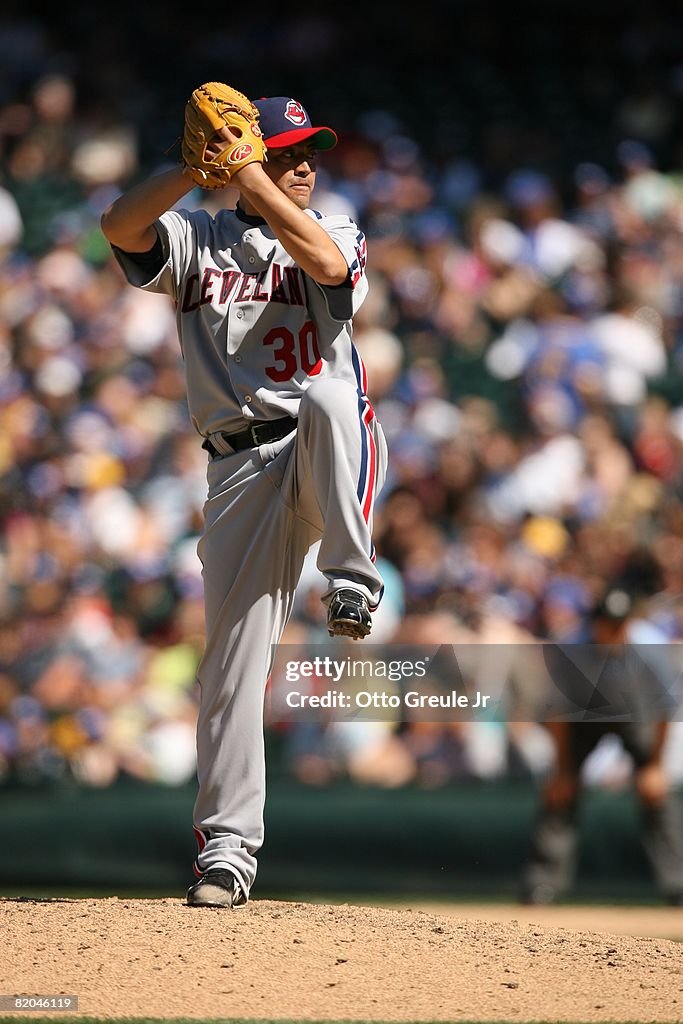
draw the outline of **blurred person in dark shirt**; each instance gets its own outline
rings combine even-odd
[[[609,646],[594,693],[600,697],[604,712],[603,720],[573,721],[552,721],[545,723],[555,745],[555,767],[545,784],[537,817],[532,831],[527,861],[523,870],[521,901],[528,904],[552,903],[569,890],[575,873],[582,766],[604,736],[611,734],[618,736],[633,762],[633,782],[640,805],[642,841],[660,894],[671,905],[683,905],[683,814],[663,767],[663,754],[670,726],[663,713],[656,714],[652,693],[666,696],[673,679],[666,654],[666,637],[648,621],[649,599],[660,590],[659,573],[653,558],[636,551],[617,584],[609,588],[594,611],[591,624],[593,644]],[[594,663],[599,652],[583,647]],[[581,656],[580,650],[574,655],[577,664]],[[588,700],[587,715],[591,714]]]

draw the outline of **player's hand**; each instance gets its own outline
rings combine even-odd
[[[543,797],[546,807],[551,810],[556,811],[568,809],[576,800],[578,795],[579,781],[576,774],[564,771],[557,771],[547,780],[544,790]]]
[[[639,795],[645,806],[654,807],[661,805],[668,791],[668,780],[661,764],[660,763],[646,765],[638,770],[635,775],[635,784]]]
[[[238,142],[240,137],[237,132],[228,126],[219,129],[210,141],[206,144],[206,152],[207,156],[213,159],[230,145]]]
[[[239,135],[227,126],[220,129],[207,145],[206,152],[208,158],[213,159],[218,156],[221,152],[230,146],[239,141]],[[233,171],[229,185],[239,188],[240,179],[243,175],[246,177],[250,174],[254,173],[255,168],[257,175],[262,165],[257,162],[247,165],[237,170]]]

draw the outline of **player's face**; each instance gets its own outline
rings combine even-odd
[[[315,182],[316,170],[316,150],[309,141],[304,142],[285,148],[268,149],[268,159],[264,166],[265,171],[274,183],[302,210],[308,206]]]

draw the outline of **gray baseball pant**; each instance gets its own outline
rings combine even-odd
[[[297,432],[278,442],[216,458],[209,461],[205,525],[198,549],[203,568],[207,644],[198,671],[201,694],[197,734],[197,771],[199,787],[192,820],[200,849],[194,870],[200,874],[211,868],[226,867],[235,874],[246,900],[256,875],[256,854],[263,842],[265,787],[263,719],[264,692],[271,670],[274,650],[290,615],[305,556],[312,545],[321,540],[317,564],[329,583],[323,601],[341,586],[351,586],[365,594],[372,608],[378,603],[383,583],[374,563],[371,534],[373,498],[385,480],[387,456],[385,439],[369,405],[348,382],[328,378],[313,382],[301,398]]]

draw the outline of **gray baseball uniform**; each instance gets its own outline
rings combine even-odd
[[[198,874],[222,866],[234,872],[246,901],[256,873],[256,854],[262,844],[265,777],[262,716],[264,691],[271,669],[273,650],[289,617],[304,558],[314,541],[321,540],[317,565],[328,581],[324,600],[346,585],[364,594],[372,609],[380,601],[382,582],[375,566],[371,535],[373,500],[386,475],[386,443],[368,398],[364,367],[352,342],[351,319],[367,294],[365,237],[348,217],[330,217],[308,210],[339,247],[349,266],[349,281],[338,287],[322,287],[297,267],[264,220],[236,212],[167,212],[156,224],[164,253],[153,277],[137,257],[117,251],[117,257],[129,281],[138,287],[170,295],[176,303],[178,331],[185,364],[190,415],[197,431],[211,442],[215,453],[209,464],[205,525],[199,548],[205,588],[206,648],[198,673],[201,695],[197,738],[199,787],[193,821],[200,848],[194,871]],[[287,417],[297,418],[295,429],[279,440],[235,452],[223,437],[254,423]]]

